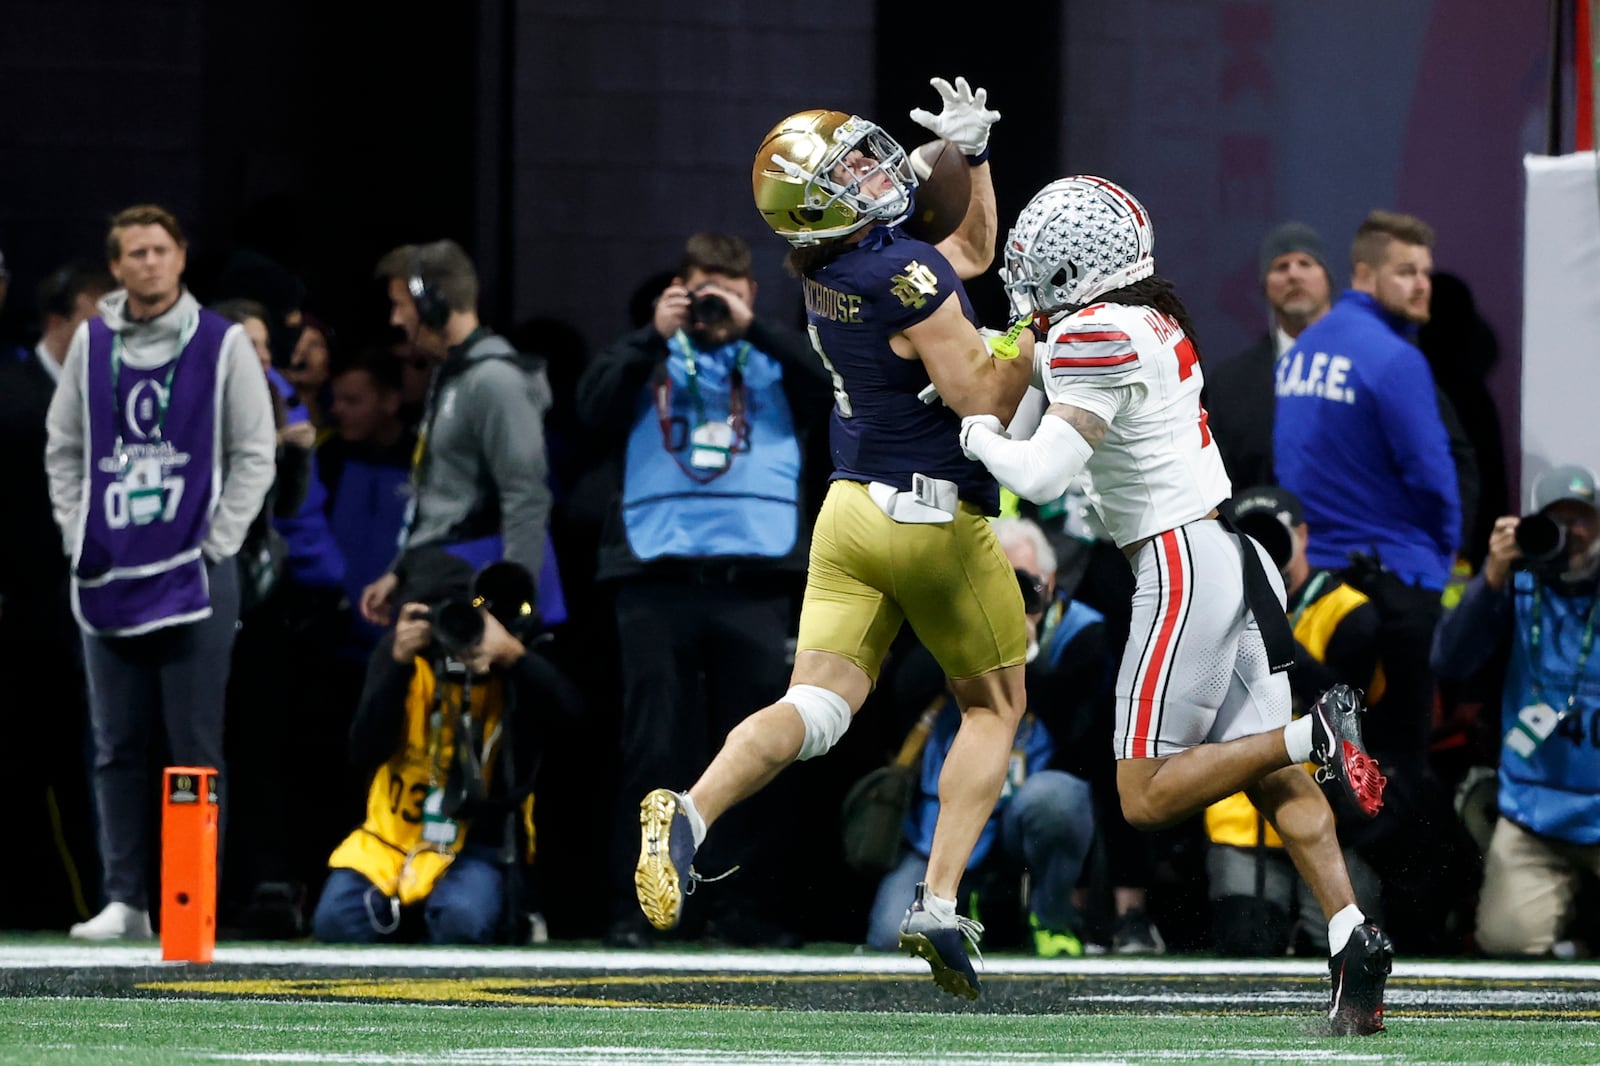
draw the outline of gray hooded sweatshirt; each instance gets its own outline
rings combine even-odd
[[[537,578],[542,562],[552,503],[544,438],[544,417],[553,400],[545,369],[525,366],[513,359],[516,350],[504,339],[485,330],[473,337],[465,351],[453,351],[447,363],[434,372],[441,376],[416,491],[416,517],[405,544],[409,548],[456,543],[498,534],[503,538],[504,558],[519,563]]]
[[[224,336],[218,366],[223,394],[218,450],[222,463],[222,483],[201,548],[205,559],[213,562],[236,554],[274,479],[276,438],[269,387],[258,357],[242,326],[234,325]],[[48,437],[45,462],[55,520],[62,531],[64,547],[69,558],[76,556],[85,487],[83,454],[89,430],[84,421],[84,397],[89,340],[87,322],[74,333],[46,419]],[[118,290],[99,300],[99,314],[109,328],[122,336],[125,362],[132,368],[147,369],[163,366],[177,355],[181,328],[201,307],[185,288],[175,306],[148,322],[136,323],[125,316],[127,292]]]

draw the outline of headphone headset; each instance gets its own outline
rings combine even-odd
[[[417,311],[420,325],[440,332],[449,320],[451,309],[443,293],[437,286],[428,284],[423,274],[420,252],[414,251],[412,255],[406,285]]]

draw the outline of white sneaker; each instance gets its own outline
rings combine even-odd
[[[73,924],[68,932],[71,938],[99,941],[108,940],[150,940],[153,936],[148,911],[134,908],[124,903],[112,901],[99,914],[87,921]]]

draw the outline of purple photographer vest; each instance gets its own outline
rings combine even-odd
[[[73,612],[84,629],[104,636],[130,636],[209,617],[211,610],[206,565],[200,551],[221,486],[219,357],[224,336],[233,322],[202,309],[181,352],[172,361],[150,370],[133,368],[123,360],[114,334],[99,317],[90,321],[85,386],[85,492],[82,503],[80,544],[73,566]]]

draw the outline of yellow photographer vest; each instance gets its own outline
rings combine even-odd
[[[460,711],[461,685],[449,681],[442,704],[443,717],[435,751],[430,751],[430,717],[437,683],[430,665],[419,657],[406,699],[404,735],[398,750],[374,775],[368,794],[366,820],[333,851],[328,866],[354,870],[372,881],[381,891],[407,905],[423,900],[466,842],[468,823],[460,820],[453,844],[435,844],[423,838],[424,804],[431,790],[443,786],[454,753],[455,727]],[[480,755],[485,785],[491,783],[501,747],[498,740],[504,703],[503,681],[495,676],[474,681],[469,712],[481,724],[487,747]],[[530,850],[532,796],[524,803],[524,816],[530,827]]]

